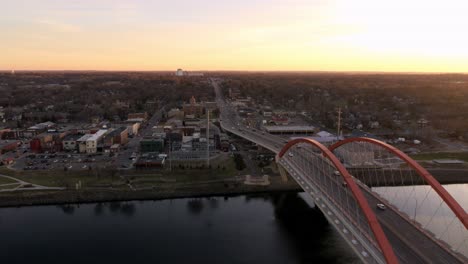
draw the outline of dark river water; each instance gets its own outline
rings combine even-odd
[[[308,203],[304,194],[285,193],[281,194],[267,195],[166,200],[158,201],[135,201],[129,202],[11,208],[0,209],[0,263],[48,263],[223,263],[356,263],[360,262],[345,242],[327,222],[320,212]],[[396,197],[393,203],[410,216],[414,214],[409,202],[426,201],[418,204],[417,220],[423,222],[430,217],[432,230],[435,234],[446,229],[447,221],[443,212],[437,217],[431,216],[440,198],[426,194],[427,186],[414,187],[388,187],[375,189],[384,197]],[[451,241],[457,242],[452,246],[468,256],[468,234],[465,228],[456,229],[450,235]],[[468,184],[444,186],[467,211],[468,209]]]
[[[307,204],[299,194],[288,193],[272,195],[206,198],[154,201],[143,201],[56,206],[44,206],[0,209],[0,263],[168,263],[354,263],[359,262],[346,244],[318,211]]]

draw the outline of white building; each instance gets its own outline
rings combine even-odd
[[[79,139],[77,141],[80,154],[81,153],[86,153],[90,154],[93,153],[97,153],[97,149],[98,143],[107,132],[107,130],[102,129],[93,134],[87,134],[83,136]]]
[[[107,132],[107,130],[98,130],[96,133],[91,135],[86,141],[86,153],[95,153],[97,152],[98,140],[99,142],[102,138]]]
[[[176,74],[174,75],[179,76],[184,76],[184,71],[181,69],[177,69]]]
[[[93,135],[91,134],[86,134],[77,140],[78,147],[78,151],[81,153],[86,153],[86,150],[87,146],[86,141]]]

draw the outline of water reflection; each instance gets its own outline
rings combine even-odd
[[[104,206],[103,203],[97,203],[94,207],[94,213],[97,217],[98,216],[102,215],[104,210]]]
[[[9,248],[0,252],[1,263],[30,263],[40,259],[47,259],[47,263],[63,263],[63,259],[67,259],[67,263],[167,263],[264,263],[274,264],[291,263],[353,263],[357,259],[332,227],[326,221],[319,211],[310,207],[298,194],[288,193],[286,194],[241,196],[166,200],[162,201],[97,203],[92,204],[49,206],[0,209],[2,217],[0,248]],[[80,254],[76,252],[76,242],[80,245]]]
[[[136,211],[136,202],[117,202],[101,203],[97,203],[93,205],[93,213],[96,217],[105,214],[107,207],[109,212],[113,214],[120,214],[125,216],[129,216],[129,217],[134,215]],[[80,204],[65,204],[55,206],[66,215],[74,215],[76,211],[80,208]]]
[[[68,205],[58,205],[57,207],[62,210],[65,214],[69,215],[73,215],[74,214],[76,205],[66,204]]]
[[[189,212],[194,215],[198,215],[202,212],[204,207],[203,202],[201,199],[197,198],[198,199],[192,199],[187,202],[187,207]]]

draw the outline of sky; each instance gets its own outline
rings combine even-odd
[[[468,72],[468,0],[398,0],[386,1],[364,0],[182,0],[174,1],[138,0],[0,0],[0,70],[174,70],[178,68],[189,70],[309,71],[368,71],[413,72]]]

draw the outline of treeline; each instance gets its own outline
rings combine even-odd
[[[310,112],[312,118],[328,127],[334,127],[336,122],[336,108],[341,107],[343,114],[344,120],[351,129],[362,123],[366,129],[371,121],[378,121],[381,127],[391,129],[405,129],[422,118],[427,119],[434,128],[443,130],[449,134],[457,137],[461,136],[468,137],[468,75],[458,74],[355,74],[333,73],[266,73],[264,74],[231,74],[222,85],[225,90],[235,87],[239,89],[242,96],[250,96],[261,104],[269,105],[276,108]]]
[[[214,100],[214,91],[204,78],[191,77],[177,78],[168,73],[101,73],[97,72],[79,73],[45,73],[0,74],[0,89],[2,93],[2,99],[0,103],[7,111],[18,111],[31,112],[31,115],[25,115],[25,120],[35,121],[57,116],[52,113],[63,113],[59,116],[65,115],[70,121],[86,121],[95,116],[110,120],[116,118],[125,119],[128,113],[145,111],[152,112],[164,105],[171,107],[179,105],[183,102],[188,102],[191,96],[195,96],[199,100]]]

